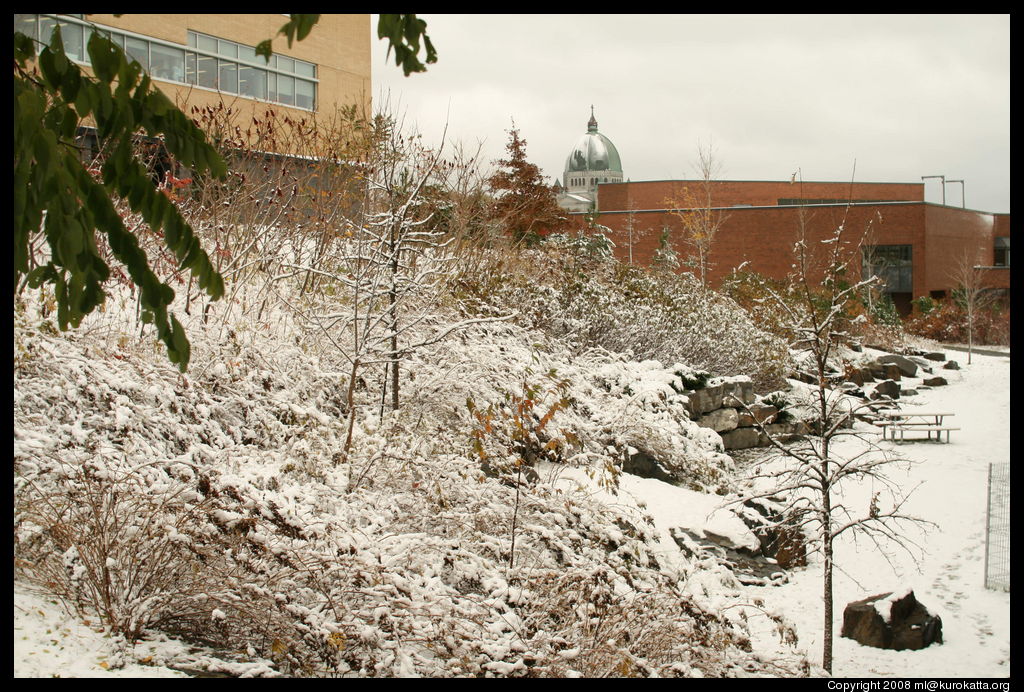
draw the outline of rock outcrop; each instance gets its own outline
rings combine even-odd
[[[918,650],[935,643],[942,643],[942,619],[933,614],[922,604],[917,601],[911,589],[901,594],[886,593],[873,596],[849,604],[845,607],[841,636],[853,639],[866,646],[885,649],[902,650]]]

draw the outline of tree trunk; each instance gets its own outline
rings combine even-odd
[[[831,675],[833,664],[833,552],[832,540],[829,535],[831,530],[829,518],[830,508],[830,499],[828,493],[824,497],[823,527],[824,535],[824,568],[823,589],[824,623],[822,667]]]

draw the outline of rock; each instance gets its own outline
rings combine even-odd
[[[915,396],[919,393],[916,389],[906,388],[901,390],[901,397],[910,397]]]
[[[750,404],[749,411],[740,411],[738,418],[738,427],[751,427],[758,423],[771,423],[779,413],[778,408],[764,404]]]
[[[744,427],[732,430],[721,435],[725,450],[736,450],[749,448],[759,446],[761,435],[755,428],[749,427]]]
[[[738,582],[742,584],[759,586],[785,584],[788,580],[788,575],[777,563],[774,559],[752,554],[748,551],[738,551],[726,546],[715,543],[715,538],[722,538],[706,531],[704,537],[680,527],[670,527],[669,532],[685,557],[693,559],[702,559],[711,558],[732,572]]]
[[[721,384],[716,386],[707,387],[688,394],[690,410],[695,419],[701,415],[715,410],[721,408],[723,392]]]
[[[657,459],[643,451],[638,450],[634,453],[624,455],[624,459],[622,467],[623,472],[645,478],[651,478],[670,483],[674,483],[676,479],[660,463]]]
[[[943,367],[944,369],[951,370],[959,370],[960,368],[959,364],[953,360],[949,360]]]
[[[899,398],[901,386],[898,383],[890,379],[888,379],[876,385],[874,390],[871,395],[871,399],[877,399],[883,396],[886,396],[892,399]]]
[[[732,408],[721,408],[705,414],[696,421],[698,425],[712,429],[719,433],[729,431],[738,427],[739,415],[736,409]]]
[[[943,386],[948,384],[947,380],[940,376],[924,379],[922,383],[923,385],[931,387],[938,386]]]
[[[858,342],[850,342],[847,344],[851,351],[858,352],[863,352],[863,345]]]
[[[889,379],[898,382],[902,379],[902,372],[899,366],[895,364],[883,364],[883,379]]]
[[[769,437],[781,442],[789,442],[797,438],[810,432],[809,426],[802,421],[797,421],[792,423],[775,423],[763,426],[763,431],[760,437],[760,446],[767,446],[771,444]]]
[[[752,382],[743,380],[721,384],[723,393],[722,406],[726,407],[740,408],[744,405],[752,404],[755,400],[755,396]]]
[[[925,359],[938,362],[946,361],[946,357],[944,353],[938,352],[931,352],[929,353],[924,353],[923,356]]]
[[[791,567],[806,566],[806,545],[802,533],[790,523],[782,521],[781,508],[771,503],[756,499],[748,499],[743,504],[746,509],[736,513],[758,539],[761,545],[761,553],[764,557],[774,559],[781,568],[787,569]]]
[[[844,611],[841,636],[853,639],[863,645],[877,648],[899,650],[919,650],[935,642],[942,643],[941,618],[929,612],[927,608],[917,601],[911,589],[903,594],[894,597],[892,593],[881,594],[848,604]]]
[[[886,354],[877,359],[880,364],[893,364],[897,365],[904,376],[911,377],[915,376],[918,368],[917,364],[912,361],[908,358],[895,354]]]

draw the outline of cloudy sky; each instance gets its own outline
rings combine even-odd
[[[438,52],[438,63],[406,79],[392,61],[385,62],[386,42],[376,40],[374,16],[373,77],[376,102],[387,96],[428,141],[438,141],[447,120],[448,138],[472,147],[483,141],[485,160],[501,158],[513,119],[527,143],[527,155],[552,180],[560,178],[568,151],[585,129],[593,104],[600,129],[618,148],[628,180],[691,178],[698,142],[711,142],[722,165],[722,180],[788,180],[797,169],[806,181],[849,181],[876,182],[918,182],[927,174],[965,181],[946,185],[946,203],[959,206],[963,188],[968,208],[994,212],[1010,212],[1010,16],[905,16],[481,15],[427,14],[428,32]],[[926,201],[941,202],[941,182],[925,180]]]

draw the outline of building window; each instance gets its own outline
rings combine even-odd
[[[874,276],[879,277],[881,290],[886,293],[912,293],[913,286],[912,245],[876,245],[862,247],[862,277],[867,278]]]
[[[269,63],[254,53],[256,48],[189,30],[187,47],[103,27],[96,27],[82,20],[82,15],[15,14],[15,30],[48,45],[55,26],[59,24],[67,57],[78,62],[88,65],[87,40],[95,32],[99,32],[120,46],[129,58],[137,61],[151,77],[166,81],[199,86],[241,96],[280,103],[311,111],[316,109],[317,81],[317,65],[285,56],[273,55]]]
[[[1010,267],[1010,237],[996,237],[994,241],[994,266],[1001,267]]]

